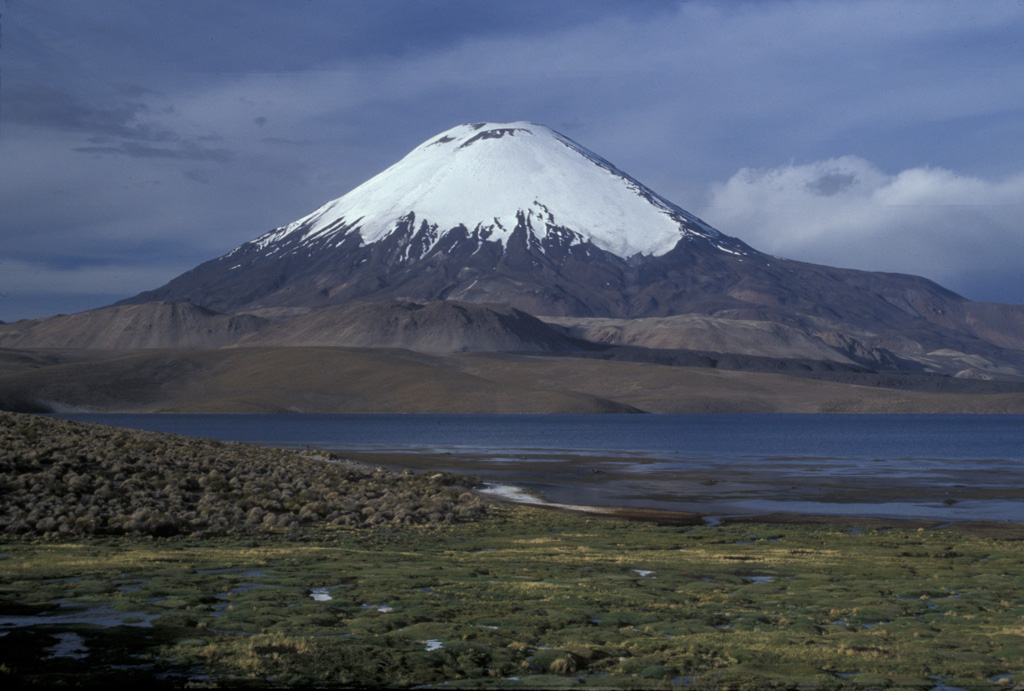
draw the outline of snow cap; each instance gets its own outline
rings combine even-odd
[[[532,233],[542,238],[550,227],[566,228],[600,248],[622,257],[665,254],[687,234],[718,238],[718,232],[684,210],[662,198],[607,161],[546,126],[527,122],[461,124],[424,142],[398,162],[339,199],[333,200],[309,215],[273,233],[276,240],[292,232],[301,232],[308,239],[332,233],[358,232],[365,244],[377,242],[396,230],[403,219],[414,213],[417,228],[424,222],[437,230],[437,239],[457,226],[488,232],[487,238],[506,244],[521,215]]]

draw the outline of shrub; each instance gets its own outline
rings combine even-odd
[[[0,533],[122,534],[173,535],[183,533],[261,532],[321,524],[354,527],[469,521],[486,512],[486,506],[475,494],[455,489],[460,481],[454,476],[438,474],[426,478],[407,472],[396,474],[314,458],[300,452],[124,430],[10,413],[0,413],[0,498],[6,510],[0,515]]]

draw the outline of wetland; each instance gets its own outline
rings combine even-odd
[[[515,506],[498,506],[487,516],[466,524],[364,529],[306,529],[298,536],[191,538],[93,538],[72,542],[7,540],[0,563],[0,668],[7,679],[24,684],[100,683],[110,679],[146,679],[157,685],[515,688],[902,688],[1015,688],[1024,678],[1024,542],[1019,538],[952,528],[929,530],[896,526],[741,524],[679,527]]]
[[[171,688],[189,686],[250,687],[833,689],[1024,689],[1024,526],[1014,521],[899,520],[891,517],[761,515],[707,521],[696,515],[630,509],[593,513],[498,501],[470,477],[425,467],[392,471],[322,450],[275,449],[2,413],[3,543],[0,547],[0,678],[9,686],[134,683]]]

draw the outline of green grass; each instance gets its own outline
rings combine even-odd
[[[153,628],[63,626],[86,639],[90,657],[45,659],[57,629],[43,626],[20,630],[0,639],[0,675],[25,684],[164,673],[168,684],[203,683],[250,686],[344,686],[349,685],[544,688],[560,685],[589,688],[768,688],[933,688],[937,682],[968,689],[1011,688],[1024,678],[1024,541],[945,530],[869,529],[854,534],[841,526],[748,525],[679,528],[511,507],[478,522],[452,526],[307,531],[298,541],[283,531],[253,538],[167,539],[112,537],[65,543],[7,540],[0,563],[0,613],[52,610],[58,600],[84,607],[107,605],[140,618],[156,614]],[[327,588],[331,600],[313,600],[312,588]],[[998,675],[1014,675],[1000,684],[988,680]],[[442,647],[428,651],[427,641],[439,641]],[[111,664],[135,665],[117,672]]]

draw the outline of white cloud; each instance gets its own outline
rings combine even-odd
[[[1024,173],[998,181],[963,175],[941,168],[911,168],[890,176],[860,157],[846,156],[803,164],[792,164],[764,170],[745,168],[712,189],[711,200],[700,216],[724,232],[741,238],[757,248],[779,256],[835,266],[923,275],[970,297],[983,297],[1008,281],[1020,283],[1024,258]]]

